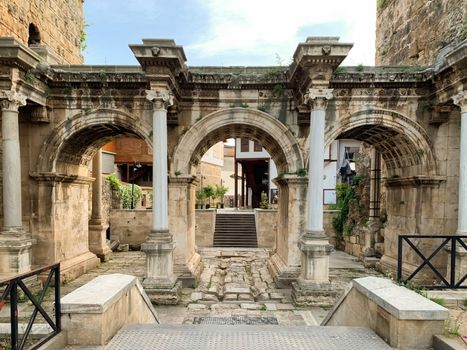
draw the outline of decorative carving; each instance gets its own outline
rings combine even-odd
[[[174,103],[173,95],[170,93],[165,91],[145,90],[146,94],[146,99],[152,102],[153,104],[154,109],[162,109],[166,110],[168,107],[173,105]]]
[[[152,54],[154,57],[158,56],[161,50],[159,47],[153,47],[151,50]]]
[[[331,46],[327,45],[325,45],[324,47],[323,45],[322,51],[323,55],[329,55],[331,52]]]
[[[316,89],[310,88],[304,97],[304,102],[305,104],[309,104],[312,110],[315,109],[326,109],[327,105],[327,101],[333,99],[333,89]]]
[[[460,107],[461,107],[462,114],[467,112],[467,92],[465,91],[464,91],[452,97],[454,104]]]
[[[0,106],[2,110],[7,110],[18,111],[19,106],[25,106],[27,102],[26,103],[27,98],[26,96],[16,91],[10,90],[0,90]]]

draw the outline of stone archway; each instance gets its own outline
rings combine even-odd
[[[194,174],[193,167],[198,164],[203,154],[215,143],[226,138],[245,137],[259,142],[271,155],[278,169],[285,173],[294,173],[303,167],[303,158],[297,141],[289,129],[277,119],[262,111],[245,108],[229,108],[214,112],[204,117],[190,128],[181,138],[174,152],[171,168],[171,173],[178,171],[184,174]]]
[[[343,119],[336,125],[328,125],[326,129],[326,145],[328,145],[334,140],[338,138],[343,138],[354,139],[367,142],[372,145],[381,153],[387,168],[391,173],[390,175],[404,176],[427,175],[435,175],[437,171],[436,161],[433,152],[433,147],[429,137],[423,127],[409,118],[395,111],[380,109],[367,109],[358,111]]]
[[[149,121],[118,110],[108,109],[99,109],[87,114],[79,113],[57,125],[44,144],[39,155],[36,173],[54,173],[70,175],[78,175],[77,171],[80,166],[88,164],[96,151],[114,137],[120,135],[127,135],[140,138],[152,146],[152,139],[151,134],[152,126]]]
[[[180,183],[181,178],[193,179],[196,168],[202,156],[211,146],[220,141],[229,138],[243,137],[259,142],[268,152],[274,161],[282,178],[278,182],[280,196],[278,214],[278,229],[276,237],[276,254],[271,258],[270,269],[279,285],[289,283],[298,276],[300,265],[300,254],[297,243],[303,228],[305,211],[306,191],[306,177],[297,177],[296,172],[304,167],[302,153],[297,140],[288,128],[279,121],[266,113],[256,110],[241,108],[231,108],[217,111],[206,116],[196,123],[183,135],[175,149],[172,159],[170,173],[174,183],[168,191],[173,193],[177,190],[177,194],[172,198],[192,198],[187,206],[174,205],[169,208],[172,217],[177,217],[177,221],[173,226],[175,235],[182,237],[194,232],[195,219],[194,186],[181,188],[175,188],[175,183]],[[183,174],[180,176],[174,176],[175,172]]]
[[[89,187],[93,179],[89,177],[89,163],[100,148],[112,139],[120,135],[126,135],[140,138],[152,145],[151,134],[152,126],[144,116],[138,118],[130,114],[118,110],[108,109],[100,109],[87,113],[79,113],[70,118],[63,121],[56,126],[44,142],[38,157],[36,172],[30,175],[36,182],[37,194],[34,204],[38,218],[35,233],[37,245],[33,247],[35,263],[43,265],[58,261],[62,263],[61,274],[68,278],[73,278],[81,274],[98,263],[96,256],[89,251],[92,238],[90,234],[89,209]]]
[[[440,234],[445,231],[431,219],[435,215],[437,203],[435,199],[443,196],[446,190],[444,186],[444,177],[438,176],[439,170],[432,143],[425,129],[415,121],[397,112],[383,109],[364,109],[356,112],[344,118],[335,126],[329,125],[326,130],[326,142],[328,146],[334,139],[355,139],[366,143],[374,147],[376,154],[380,154],[385,168],[385,177],[382,181],[385,187],[386,199],[387,221],[384,225],[384,254],[381,260],[383,270],[395,271],[397,259],[397,237],[401,234]],[[405,267],[415,266],[418,258],[414,255],[405,254],[403,258]],[[372,205],[377,199],[370,197],[370,222],[371,220]],[[374,182],[370,182],[372,186],[380,186],[378,180],[378,185]],[[372,230],[372,222],[367,224]],[[438,266],[446,263],[438,261]],[[366,236],[365,241],[373,238]],[[374,194],[381,192],[372,190]],[[366,241],[365,246],[370,245]]]

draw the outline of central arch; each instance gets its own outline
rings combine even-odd
[[[212,146],[218,142],[229,138],[243,138],[256,141],[269,153],[277,168],[279,174],[284,174],[278,178],[278,185],[280,194],[279,205],[277,213],[277,227],[275,243],[276,251],[271,261],[270,268],[277,284],[282,285],[282,281],[288,283],[298,276],[300,262],[297,242],[302,231],[306,193],[306,177],[297,177],[297,171],[304,168],[304,162],[302,152],[297,140],[290,130],[278,120],[270,115],[258,110],[242,108],[230,108],[216,111],[204,117],[193,125],[181,138],[173,153],[170,171],[173,182],[169,187],[169,198],[173,192],[172,198],[191,198],[186,206],[181,202],[169,207],[170,216],[177,219],[172,226],[174,237],[186,237],[194,234],[196,218],[194,200],[195,186],[177,186],[184,176],[188,179],[195,178],[197,167],[204,153]],[[194,247],[194,238],[190,242]]]
[[[171,168],[171,174],[177,171],[183,174],[195,174],[195,169],[204,153],[217,142],[230,138],[247,138],[258,142],[268,151],[275,163],[280,173],[295,173],[304,167],[303,159],[298,142],[289,129],[277,119],[262,111],[244,108],[230,108],[216,111],[204,117],[193,125],[181,138],[174,152]]]

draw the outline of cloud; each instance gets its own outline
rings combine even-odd
[[[374,53],[376,10],[376,0],[356,0],[352,1],[332,0],[291,0],[280,2],[269,0],[203,0],[203,5],[207,15],[208,34],[192,44],[186,46],[186,50],[191,52],[200,59],[218,56],[224,56],[228,53],[241,61],[251,55],[256,56],[266,56],[266,64],[276,64],[274,52],[283,58],[291,57],[298,43],[303,42],[306,38],[299,35],[303,28],[338,22],[343,24],[336,26],[336,31],[332,36],[341,36],[341,41],[354,42],[354,47],[344,64],[350,65],[365,64],[374,65]],[[313,37],[313,32],[308,34]]]

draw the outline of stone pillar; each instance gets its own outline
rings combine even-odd
[[[365,230],[364,245],[362,252],[362,258],[363,262],[366,267],[375,267],[379,260],[376,256],[381,257],[383,253],[383,244],[379,243],[379,237],[381,229],[380,212],[381,166],[381,154],[373,147],[371,150],[370,183],[370,198],[369,213],[368,230]]]
[[[172,235],[169,231],[168,220],[168,183],[167,160],[167,107],[173,104],[172,96],[167,91],[160,91],[146,90],[146,98],[153,103],[153,202],[151,231],[145,243],[142,244],[141,248],[146,254],[146,266],[145,277],[143,284],[151,300],[157,303],[177,303],[179,297],[178,292],[180,286],[173,271],[173,253],[175,246]]]
[[[95,179],[92,185],[92,210],[91,219],[89,222],[89,250],[96,255],[103,261],[109,260],[112,252],[106,241],[106,226],[102,217],[102,172],[101,168],[102,158],[102,153],[99,149],[93,160],[93,176]]]
[[[297,304],[306,303],[309,298],[315,298],[316,294],[323,290],[329,290],[329,255],[332,249],[324,232],[323,223],[323,187],[324,165],[324,150],[325,112],[327,105],[327,101],[333,98],[332,89],[309,89],[305,99],[311,106],[309,143],[308,187],[307,196],[307,218],[305,230],[300,239],[298,245],[301,251],[301,267],[300,276],[295,284],[293,284],[293,298]]]
[[[14,91],[0,91],[0,96],[2,123],[2,148],[3,152],[2,156],[3,190],[3,225],[0,237],[0,276],[4,276],[26,272],[30,270],[31,266],[31,248],[34,242],[31,238],[29,233],[24,230],[22,224],[21,162],[20,151],[18,111],[19,107],[26,105],[26,96]]]
[[[294,175],[284,175],[283,177],[274,179],[274,183],[279,187],[278,219],[275,252],[268,261],[268,267],[276,285],[280,288],[286,288],[296,281],[300,274],[301,258],[301,252],[298,245],[300,235],[304,230],[305,224],[304,220],[306,207],[307,178]]]
[[[461,109],[461,128],[460,135],[459,176],[458,220],[457,235],[467,235],[467,92],[464,91],[453,97],[454,104],[459,106]],[[466,274],[467,274],[467,252],[458,245],[456,264],[456,282]],[[448,272],[447,277],[450,278],[450,260],[448,260]]]
[[[178,279],[185,286],[195,285],[198,281],[202,268],[201,257],[197,251],[195,239],[195,226],[196,222],[195,215],[195,193],[198,183],[197,179],[193,176],[173,176],[169,178],[169,228],[177,244],[173,254],[174,256],[174,272]]]

